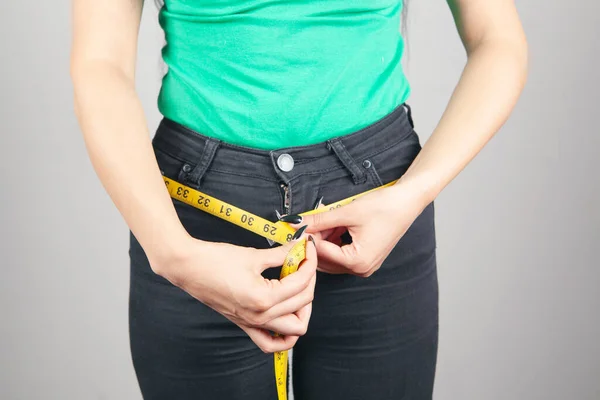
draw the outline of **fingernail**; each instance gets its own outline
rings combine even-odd
[[[297,230],[293,236],[292,240],[296,240],[297,239],[301,236],[307,227],[307,225],[305,225],[303,226]]]
[[[285,222],[294,224],[298,224],[302,222],[302,216],[298,215],[292,215],[294,214],[290,215],[285,215],[280,217],[279,220]]]
[[[315,209],[319,208],[322,203],[323,197],[322,195],[315,203],[313,207],[313,209]]]
[[[312,235],[308,235],[308,240],[312,242],[315,247],[316,247],[316,244]]]

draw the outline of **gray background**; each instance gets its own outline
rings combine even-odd
[[[528,0],[518,4],[530,45],[530,74],[528,84],[509,122],[465,171],[437,199],[437,215],[441,301],[441,334],[435,399],[561,399],[600,400],[600,290],[600,270],[597,249],[600,244],[600,182],[596,160],[600,142],[597,120],[600,106],[600,45],[600,7],[596,1]],[[127,328],[128,263],[126,226],[100,185],[91,166],[73,114],[68,62],[70,42],[69,1],[2,1],[0,5],[1,95],[0,175],[2,183],[0,217],[2,275],[0,279],[0,399],[141,399],[129,355]],[[412,104],[419,134],[425,141],[437,121],[466,60],[444,1],[413,1],[410,9],[408,74],[413,86]],[[161,75],[160,50],[162,38],[151,2],[147,2],[140,38],[137,86],[153,130],[159,119],[155,103]]]

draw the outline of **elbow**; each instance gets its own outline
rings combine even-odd
[[[483,56],[492,61],[494,65],[501,66],[505,69],[505,76],[512,76],[516,85],[522,89],[525,85],[528,77],[529,63],[529,46],[522,30],[520,34],[500,36],[482,40],[472,46],[467,47],[467,55],[469,59],[476,57]]]
[[[78,93],[80,88],[83,84],[90,79],[88,71],[89,71],[89,67],[86,67],[85,63],[81,60],[75,57],[71,57],[69,67],[69,74],[74,92],[76,94]]]
[[[110,59],[96,58],[91,58],[83,56],[72,55],[70,59],[70,67],[69,71],[72,82],[76,86],[83,84],[91,80],[102,79],[121,79],[131,83],[134,83],[134,72],[133,67],[127,67]]]
[[[79,119],[80,115],[79,116],[78,96],[77,96],[79,84],[81,73],[81,66],[74,57],[70,57],[69,74],[73,90],[73,111],[76,117]]]
[[[506,57],[512,60],[512,65],[514,65],[516,79],[520,88],[524,87],[527,81],[529,68],[529,53],[528,44],[524,35],[521,39],[510,41],[509,49],[506,50],[508,54]]]
[[[80,109],[81,93],[86,91],[82,87],[86,85],[86,82],[90,81],[91,77],[89,73],[89,69],[81,60],[71,56],[69,67],[69,73],[71,81],[73,92],[73,111],[75,115],[79,120],[80,116]]]
[[[529,68],[529,48],[528,43],[524,35],[523,37],[520,51],[521,57],[521,68],[523,72],[522,73],[523,85],[525,84],[528,76]]]
[[[528,77],[529,63],[529,48],[527,40],[523,30],[521,30],[510,37],[506,38],[504,46],[506,57],[513,60],[514,67],[521,84],[524,86]]]
[[[76,84],[84,69],[83,63],[80,56],[79,56],[74,53],[72,53],[70,57],[69,68],[69,73],[71,80],[73,84]]]

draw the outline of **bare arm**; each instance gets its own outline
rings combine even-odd
[[[525,37],[514,5],[512,0],[448,0],[459,32],[468,55],[468,61],[446,109],[435,130],[407,171],[395,185],[366,195],[346,206],[320,214],[306,216],[302,222],[309,225],[307,232],[318,232],[346,226],[352,237],[352,243],[341,246],[322,239],[317,242],[320,269],[332,273],[351,273],[361,276],[370,276],[379,268],[386,257],[422,211],[441,191],[476,155],[507,119],[525,83],[527,63],[527,47]]]
[[[134,76],[137,39],[143,0],[73,0],[73,42],[71,70],[75,93],[75,107],[92,163],[102,183],[146,253],[153,270],[235,323],[265,352],[288,350],[306,330],[310,316],[316,276],[316,250],[308,244],[306,259],[299,271],[279,281],[266,281],[260,273],[266,268],[281,266],[293,243],[285,246],[264,250],[201,241],[190,236],[181,223],[162,179],[152,147],[142,107],[134,89]],[[280,333],[286,336],[271,336],[268,331]]]
[[[468,56],[467,64],[446,109],[435,130],[407,172],[399,182],[398,186],[412,187],[422,193],[425,205],[433,200],[446,185],[468,164],[504,123],[512,110],[525,83],[527,66],[527,43],[513,0],[447,0]]]
[[[152,148],[143,109],[135,91],[134,79],[138,31],[140,22],[143,0],[73,0],[73,41],[71,59],[71,74],[74,86],[75,109],[92,163],[102,183],[134,234],[151,260],[151,265],[162,265],[161,259],[173,258],[189,237],[179,220],[161,177]]]

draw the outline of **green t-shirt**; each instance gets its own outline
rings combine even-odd
[[[205,135],[238,145],[270,150],[283,147],[313,144],[360,129],[383,117],[407,99],[411,89],[400,65],[405,43],[399,31],[402,0],[166,0],[159,14],[159,21],[165,33],[166,43],[162,54],[169,71],[164,76],[158,100],[159,109],[164,116]]]

